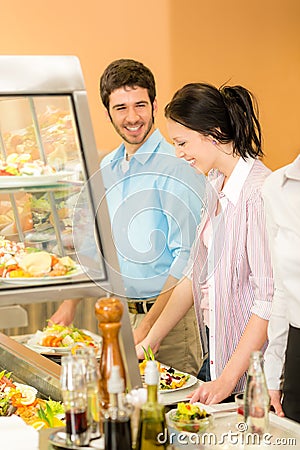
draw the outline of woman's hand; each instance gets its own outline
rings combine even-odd
[[[220,377],[214,381],[205,382],[198,387],[195,391],[188,395],[191,399],[191,403],[198,402],[198,401],[204,404],[214,404],[219,403],[226,398],[231,395],[233,390],[234,386],[226,384]]]
[[[277,416],[284,417],[284,414],[281,403],[281,396],[282,394],[280,390],[269,390],[270,400],[270,406],[273,406],[274,409]]]
[[[136,350],[137,356],[139,360],[143,360],[144,358],[144,352],[143,348],[148,349],[150,345],[150,347],[152,350],[154,354],[158,351],[160,344],[160,342],[156,341],[157,342],[152,341],[149,337],[147,337],[137,345],[136,346]]]

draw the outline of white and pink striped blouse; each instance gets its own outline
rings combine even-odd
[[[225,176],[217,171],[211,171],[208,176],[207,189],[207,201],[197,233],[185,275],[192,279],[195,308],[204,350],[207,346],[203,322],[203,311],[201,310],[202,288],[208,289],[209,305],[209,339],[211,380],[217,379],[235,350],[252,313],[268,321],[270,316],[273,293],[273,279],[261,190],[262,184],[271,172],[261,161],[252,159],[244,160],[240,158],[224,188],[220,190]],[[208,219],[210,223],[211,235],[209,248],[203,241],[203,231]],[[245,374],[239,381],[233,392],[238,392],[244,390]],[[221,212],[215,216],[218,200],[221,205]]]

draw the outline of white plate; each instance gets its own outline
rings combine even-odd
[[[63,171],[48,175],[30,176],[22,175],[24,176],[0,176],[0,189],[5,188],[14,188],[27,186],[27,187],[56,185],[57,182],[69,177],[74,174],[72,172]]]
[[[161,390],[160,388],[159,392],[160,394],[176,392],[190,387],[196,384],[198,380],[195,376],[187,374],[187,373],[174,369],[175,371],[184,375],[189,375],[189,378],[183,386],[177,388],[171,389],[167,389]],[[169,368],[169,366],[164,366],[166,365],[161,364],[161,367]]]
[[[20,277],[8,278],[10,277],[1,278],[1,281],[8,284],[20,285],[24,285],[42,283],[55,282],[60,281],[67,280],[70,278],[83,274],[84,272],[81,266],[80,265],[76,265],[76,269],[74,270],[70,273],[63,276],[57,276],[49,277],[51,276],[37,277]]]
[[[77,344],[76,343],[71,346],[67,347],[49,347],[40,345],[39,343],[44,336],[44,334],[42,331],[38,330],[36,333],[29,338],[25,345],[32,350],[36,351],[37,353],[46,354],[64,354],[69,353],[73,345]],[[100,345],[102,340],[100,336],[97,335],[86,330],[82,330],[83,332],[91,337],[96,344]]]

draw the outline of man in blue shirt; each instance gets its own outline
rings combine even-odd
[[[159,316],[180,278],[188,260],[190,250],[200,218],[205,182],[204,176],[196,173],[186,161],[176,158],[173,147],[165,140],[153,123],[157,110],[155,80],[150,70],[139,62],[128,59],[121,59],[113,62],[107,67],[100,79],[100,95],[111,122],[117,132],[124,141],[117,149],[105,156],[101,163],[101,168],[109,211],[113,235],[127,299],[131,323],[134,329],[134,336],[136,344],[143,339]],[[193,307],[165,339],[155,357],[163,363],[192,374],[197,375],[202,364],[202,353],[194,310]],[[55,315],[50,319],[55,321]]]

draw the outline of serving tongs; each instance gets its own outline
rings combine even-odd
[[[17,409],[18,408],[13,405],[9,405],[9,406],[6,412],[6,417],[13,415]]]

